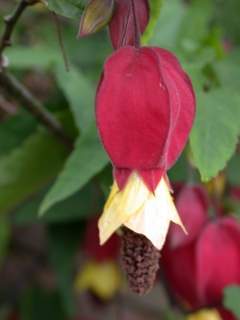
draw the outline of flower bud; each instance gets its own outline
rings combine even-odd
[[[214,222],[208,224],[204,229],[199,238],[196,249],[197,277],[197,288],[200,301],[204,304],[217,304],[221,303],[224,288],[231,285],[240,284],[240,223],[234,218],[229,217],[219,219]]]
[[[219,218],[214,221],[210,221],[200,230],[196,239],[188,244],[175,248],[171,248],[167,242],[163,256],[162,263],[166,278],[172,290],[184,304],[194,309],[206,306],[221,307],[225,287],[232,285],[240,285],[240,225],[236,218],[230,217],[226,218]],[[226,314],[224,309],[219,313]],[[224,319],[230,319],[225,316]]]
[[[89,35],[98,31],[104,27],[110,20],[112,16],[113,12],[114,4],[114,0],[90,0],[90,1],[86,7],[81,18],[80,24],[79,35],[81,37]]]

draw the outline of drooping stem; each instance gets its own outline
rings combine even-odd
[[[130,0],[131,2],[131,8],[133,17],[134,31],[134,37],[135,45],[136,47],[140,47],[140,39],[141,35],[139,22],[138,17],[136,11],[136,9],[135,0]]]
[[[5,27],[2,36],[0,40],[0,83],[1,87],[7,95],[11,94],[15,98],[17,98],[24,108],[27,110],[44,126],[62,143],[71,151],[73,147],[73,144],[71,140],[65,133],[61,125],[53,116],[49,111],[45,109],[39,101],[33,96],[29,90],[25,87],[12,75],[7,72],[4,65],[4,60],[3,53],[6,47],[11,46],[11,38],[15,27],[19,19],[22,15],[26,8],[37,3],[42,0],[21,0],[12,14],[5,18]]]
[[[32,5],[38,2],[37,0],[21,0],[17,6],[14,12],[10,15],[5,17],[4,20],[5,24],[5,28],[3,32],[3,34],[0,41],[0,70],[2,69],[4,61],[3,60],[3,52],[6,47],[11,46],[11,39],[14,28],[15,27],[17,22],[27,7]]]
[[[52,14],[56,27],[58,39],[59,44],[62,54],[65,67],[66,71],[69,72],[69,63],[67,55],[64,44],[63,40],[61,27],[60,22],[56,13],[54,12],[52,12]]]
[[[4,72],[0,72],[0,83],[1,87],[8,95],[10,94],[18,100],[24,108],[30,112],[41,124],[47,128],[47,130],[51,132],[59,141],[67,146],[70,151],[73,147],[73,144],[71,140],[65,133],[61,125],[53,116],[49,111],[44,108],[41,104],[22,84],[13,76],[8,73]]]

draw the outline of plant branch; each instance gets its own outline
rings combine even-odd
[[[14,28],[17,22],[27,7],[39,2],[38,0],[21,0],[17,6],[14,12],[10,15],[5,17],[4,20],[5,24],[5,28],[3,32],[3,34],[0,41],[0,69],[2,69],[4,62],[3,56],[3,52],[6,47],[11,46],[11,39]]]
[[[62,53],[64,63],[66,71],[69,72],[70,68],[69,67],[69,63],[67,55],[64,44],[63,40],[61,27],[60,22],[56,13],[54,12],[52,12],[52,14],[56,27],[57,34],[58,38],[59,45]]]
[[[53,117],[51,113],[46,110],[42,105],[15,77],[8,73],[3,70],[5,65],[3,54],[5,48],[11,45],[11,40],[12,34],[17,23],[19,19],[27,7],[31,6],[42,1],[40,0],[21,0],[12,14],[4,18],[5,24],[5,28],[2,36],[0,40],[0,81],[1,87],[5,90],[7,94],[11,94],[21,102],[23,107],[26,109],[43,125],[62,143],[66,145],[69,149],[73,149],[73,144],[71,140],[65,133],[60,123]]]
[[[61,125],[53,116],[49,111],[45,109],[37,99],[12,75],[5,72],[0,72],[0,84],[2,89],[4,89],[7,94],[11,94],[13,97],[17,98],[19,102],[21,102],[22,106],[27,110],[43,125],[62,143],[66,145],[69,149],[73,149],[73,144],[71,139],[66,135]]]

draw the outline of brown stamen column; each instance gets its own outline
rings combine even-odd
[[[132,291],[140,295],[145,294],[151,290],[154,284],[159,266],[160,253],[145,236],[136,233],[126,228],[123,229],[122,243],[121,260],[123,269],[126,273],[130,288],[132,289]]]

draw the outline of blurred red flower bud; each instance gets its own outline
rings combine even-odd
[[[87,255],[94,260],[98,262],[104,262],[104,261],[113,259],[114,260],[118,257],[120,248],[120,241],[119,237],[115,234],[111,237],[107,243],[102,246],[99,245],[99,236],[97,223],[98,219],[98,217],[94,217],[88,221],[85,233],[84,245],[84,249]]]
[[[150,47],[137,48],[128,46],[117,50],[105,63],[104,70],[97,94],[96,101],[96,114],[98,127],[103,144],[115,168],[115,176],[121,190],[132,171],[136,170],[143,179],[150,190],[155,190],[162,176],[176,161],[184,147],[193,123],[195,112],[195,98],[191,83],[188,77],[181,67],[176,57],[165,49]]]
[[[226,286],[234,284],[240,284],[240,223],[234,218],[229,217],[216,220],[216,221],[208,224],[203,230],[198,240],[196,250],[197,274],[197,288],[200,301],[204,304],[210,303],[213,304],[217,304],[221,302],[223,290]]]
[[[235,200],[240,201],[240,188],[239,186],[235,186],[231,188],[230,191],[230,196]]]
[[[85,9],[82,15],[80,23],[79,34],[80,37],[86,36],[96,32],[103,28],[110,20],[112,16],[114,7],[114,0],[90,0]]]
[[[140,36],[144,31],[148,23],[149,19],[149,9],[148,0],[115,0],[115,9],[114,14],[111,21],[109,25],[110,35],[113,47],[116,49],[126,45],[134,45],[136,42],[136,37]]]
[[[7,319],[10,320],[19,320],[20,318],[18,313],[17,312],[14,312],[10,313],[10,314]]]
[[[199,234],[196,240],[185,246],[181,246],[174,249],[167,244],[163,255],[163,265],[167,280],[174,293],[185,303],[193,308],[197,308],[205,306],[210,306],[221,307],[223,295],[223,291],[226,286],[240,284],[240,224],[235,218],[231,217],[219,218],[205,225]],[[225,313],[225,317],[231,316],[223,310],[220,312]]]
[[[221,316],[222,319],[225,320],[236,320],[235,316],[230,312],[222,308],[218,308],[218,311]]]
[[[193,241],[198,235],[203,226],[208,220],[208,211],[209,201],[206,191],[200,186],[186,185],[181,188],[176,198],[176,206],[181,218],[184,225],[189,234],[187,235],[176,225],[171,225],[169,235],[169,244],[172,248],[176,248],[180,246],[185,245]]]

